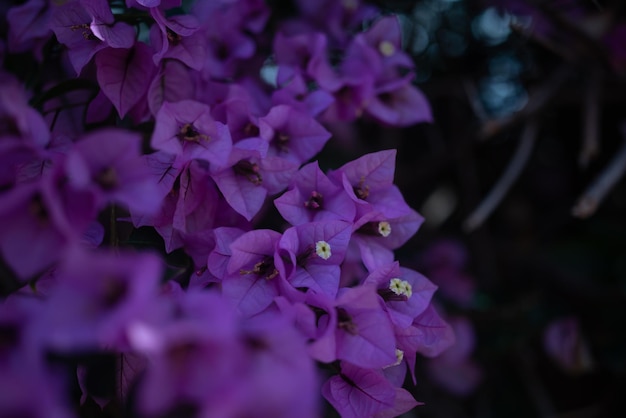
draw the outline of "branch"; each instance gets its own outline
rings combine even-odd
[[[538,134],[538,124],[536,120],[532,119],[527,122],[522,133],[520,141],[514,155],[502,176],[486,197],[464,222],[464,228],[468,233],[480,227],[498,205],[521,173],[531,153]]]
[[[579,157],[579,165],[584,168],[588,166],[589,162],[597,156],[599,152],[599,130],[600,108],[600,97],[602,85],[601,71],[598,68],[593,69],[585,86],[585,90],[583,106],[583,113],[584,133],[582,146]]]
[[[587,218],[594,214],[600,204],[609,192],[621,178],[626,170],[626,124],[622,128],[623,141],[622,145],[604,171],[599,175],[588,189],[582,195],[572,210],[572,215],[582,219]]]

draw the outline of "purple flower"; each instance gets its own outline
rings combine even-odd
[[[50,292],[45,309],[38,324],[42,339],[52,347],[60,350],[75,351],[107,347],[121,349],[127,347],[126,334],[129,324],[142,318],[150,316],[154,308],[161,272],[161,261],[151,254],[117,254],[100,252],[88,253],[81,251],[73,251],[64,261],[56,274],[57,284]]]
[[[283,218],[293,225],[300,225],[308,222],[326,220],[341,220],[353,222],[356,212],[355,204],[343,187],[330,180],[319,168],[318,162],[316,161],[304,166],[293,176],[290,189],[273,202]]]
[[[398,261],[392,264],[381,267],[373,271],[364,281],[364,285],[370,284],[375,286],[378,293],[384,301],[387,310],[394,325],[401,328],[405,328],[410,326],[415,318],[427,308],[437,287],[425,277],[415,271],[405,268],[400,267]]]
[[[77,243],[82,233],[96,216],[96,205],[91,193],[74,190],[67,185],[67,180],[58,168],[38,181],[20,184],[8,191],[0,195],[0,228],[3,232],[0,236],[0,250],[5,260],[18,276],[25,279],[41,272],[61,257],[69,245]]]
[[[279,258],[278,270],[290,283],[295,288],[301,288],[310,289],[317,293],[322,293],[334,298],[339,288],[340,272],[340,265],[344,258],[351,232],[351,224],[343,221],[323,221],[308,223],[287,229],[283,234],[278,244]]]
[[[228,128],[223,124],[214,120],[211,116],[209,107],[202,103],[189,100],[184,100],[174,103],[165,102],[157,114],[155,127],[151,142],[152,146],[156,149],[183,156],[183,160],[202,159],[217,167],[224,166],[231,151],[232,143]]]
[[[562,370],[573,375],[579,374],[593,369],[593,361],[589,347],[580,328],[578,319],[575,317],[566,317],[552,321],[546,328],[543,335],[543,345],[546,353]]]
[[[214,292],[174,292],[159,303],[170,312],[163,318],[136,323],[129,327],[129,340],[133,349],[147,357],[148,362],[143,378],[138,381],[137,401],[139,411],[148,416],[157,416],[176,411],[201,411],[206,407],[206,416],[233,416],[231,411],[237,411],[237,402],[245,393],[242,378],[246,357],[244,347],[238,342],[236,318],[231,308]]]
[[[344,45],[350,37],[352,33],[356,30],[366,21],[373,18],[378,12],[377,7],[366,4],[363,0],[348,0],[344,1],[326,0],[312,2],[305,0],[297,0],[297,6],[301,13],[307,20],[312,22],[318,27],[328,33],[332,40],[340,46]]]
[[[160,213],[151,221],[164,240],[166,251],[170,252],[177,248],[185,247],[198,265],[203,265],[211,249],[212,237],[212,230],[220,220],[219,208],[220,201],[217,189],[205,167],[197,159],[185,164],[174,181],[169,192],[165,197]]]
[[[279,105],[272,108],[267,115],[259,119],[260,136],[269,142],[270,147],[268,151],[268,155],[280,157],[301,165],[320,152],[331,135],[325,128],[310,115],[301,113],[286,105]]]
[[[339,86],[333,91],[334,100],[322,115],[323,120],[328,122],[345,121],[352,121],[362,116],[365,108],[374,93],[374,78],[366,72],[358,75],[344,76],[341,77]]]
[[[363,262],[370,272],[378,267],[392,263],[394,258],[392,250],[400,247],[414,235],[423,221],[423,217],[411,209],[408,215],[392,219],[387,219],[374,212],[361,218],[358,223],[354,225],[354,231],[353,238],[350,245],[357,248]]]
[[[398,16],[386,16],[379,19],[370,26],[362,35],[367,44],[376,50],[382,58],[384,66],[400,66],[408,68],[413,68],[413,61],[407,54],[402,51],[402,30]]]
[[[241,229],[232,227],[220,227],[213,230],[215,238],[215,247],[208,256],[207,266],[209,271],[215,276],[219,278],[222,278],[226,276],[228,263],[232,254],[230,246],[235,240],[245,233],[245,231]]]
[[[156,23],[152,28],[150,34],[151,42],[156,52],[153,58],[156,65],[164,59],[176,59],[184,63],[195,70],[199,70],[203,67],[205,59],[205,41],[199,31],[200,24],[196,18],[192,15],[178,15],[167,19],[162,11],[157,8],[152,8],[150,12]]]
[[[243,325],[243,341],[248,353],[244,360],[247,368],[245,379],[242,383],[246,390],[246,396],[240,416],[246,415],[264,417],[291,418],[295,416],[306,418],[319,417],[319,396],[320,386],[313,360],[307,355],[305,342],[303,336],[295,330],[289,320],[281,315],[272,315],[259,320],[246,321]]]
[[[148,214],[155,213],[162,198],[158,194],[156,181],[151,178],[144,158],[140,155],[141,138],[138,134],[112,129],[105,129],[85,135],[80,141],[78,141],[68,155],[65,165],[69,180],[78,189],[91,189],[96,195],[99,208],[105,206],[108,200],[124,204],[137,214]]]
[[[380,371],[360,368],[346,362],[341,362],[341,370],[339,374],[330,378],[322,387],[322,394],[340,414],[344,418],[395,417],[408,411],[418,404],[409,393],[402,389],[394,387],[384,376]]]
[[[429,103],[423,93],[414,86],[407,82],[403,82],[399,87],[392,83],[375,88],[375,96],[370,100],[365,108],[365,112],[379,121],[392,126],[407,126],[423,122],[432,122],[433,118]]]
[[[194,87],[189,79],[191,74],[189,68],[182,63],[176,60],[166,60],[161,63],[159,71],[148,88],[147,97],[148,105],[151,113],[156,116],[164,102],[176,102],[184,100],[191,100],[194,96]]]
[[[414,373],[416,357],[416,352],[428,357],[435,357],[450,347],[455,343],[455,337],[453,329],[441,318],[431,303],[413,322],[411,326],[403,329],[396,327],[395,332],[398,348],[404,352],[404,360],[406,360],[415,383],[415,377]]]
[[[106,48],[96,54],[97,79],[102,91],[113,104],[121,118],[139,105],[145,106],[145,114],[148,109],[146,101],[142,101],[150,85],[156,69],[152,60],[150,48],[145,43],[137,42],[131,49],[115,48]]]
[[[314,81],[325,89],[332,91],[339,87],[339,79],[328,62],[327,51],[327,37],[321,33],[305,33],[287,37],[283,32],[279,32],[274,39],[273,48],[278,66],[277,84],[282,87],[297,78],[302,78],[305,82]]]
[[[267,195],[281,192],[287,185],[298,166],[296,163],[277,157],[262,157],[263,148],[267,147],[267,141],[260,138],[251,138],[237,142],[234,146],[228,161],[228,168],[212,174],[213,178],[226,200],[235,211],[250,220],[258,213],[265,201]]]
[[[34,109],[28,105],[28,99],[24,93],[24,89],[16,78],[7,73],[0,72],[0,135],[5,136],[9,136],[22,138],[24,142],[36,148],[41,149],[48,145],[50,138],[50,132],[42,116]]]
[[[73,0],[53,9],[50,27],[54,32],[59,42],[65,44],[68,48],[68,54],[74,68],[78,74],[97,52],[108,47],[115,48],[131,48],[135,41],[135,31],[132,26],[122,22],[115,22],[114,17],[106,0]]]
[[[247,232],[235,240],[230,246],[232,254],[228,263],[227,270],[228,275],[222,280],[222,287],[224,296],[235,304],[239,312],[246,316],[251,316],[264,310],[270,305],[275,297],[281,295],[288,285],[277,267],[277,246],[281,236],[277,231],[260,229]]]
[[[396,150],[386,150],[365,155],[355,160],[349,162],[330,174],[331,178],[342,181],[346,191],[357,204],[357,219],[365,215],[369,215],[373,212],[379,212],[383,217],[391,219],[410,214],[411,210],[404,200],[400,191],[393,183],[394,177]]]
[[[471,357],[475,347],[475,336],[473,327],[470,320],[463,317],[458,317],[454,318],[449,318],[448,321],[454,331],[455,339],[455,344],[443,352],[437,357],[429,360],[427,367],[432,380],[450,392],[461,396],[470,394],[475,390],[482,380],[482,370]]]
[[[242,27],[245,21],[241,13],[245,11],[237,7],[239,2],[223,7],[216,5],[204,4],[207,2],[197,2],[194,8],[194,14],[203,23],[202,27],[206,45],[206,59],[201,75],[206,79],[226,79],[235,77],[242,62],[252,57],[256,50],[256,45],[249,32]]]
[[[336,300],[331,300],[328,296],[311,292],[307,293],[307,303],[324,311],[318,321],[318,338],[309,346],[311,355],[316,359],[323,362],[330,362],[340,359],[364,368],[381,368],[396,363],[395,351],[396,345],[391,324],[379,301],[375,289],[369,285],[355,288],[342,288]]]
[[[43,60],[42,50],[45,43],[50,37],[51,33],[49,22],[51,14],[50,9],[50,2],[46,0],[30,0],[18,6],[11,7],[6,16],[6,20],[9,25],[7,46],[10,52],[15,53],[21,53],[33,51],[39,60]]]
[[[272,104],[277,105],[282,104],[287,105],[302,113],[306,113],[314,117],[316,117],[326,110],[334,102],[334,98],[332,94],[326,91],[321,89],[310,91],[304,80],[300,77],[294,77],[290,82],[272,93]]]

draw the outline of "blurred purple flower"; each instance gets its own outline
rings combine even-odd
[[[446,319],[452,328],[455,336],[455,344],[444,351],[438,356],[428,361],[427,365],[430,376],[434,382],[455,395],[466,396],[474,392],[482,380],[483,374],[482,369],[471,357],[475,347],[475,334],[472,324],[469,319],[462,317],[454,317]]]
[[[564,371],[571,374],[580,374],[592,370],[594,366],[590,350],[580,329],[578,319],[574,317],[567,317],[552,321],[544,331],[543,340],[543,346],[548,356]]]

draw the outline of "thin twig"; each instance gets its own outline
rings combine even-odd
[[[486,122],[489,118],[487,113],[480,99],[480,96],[478,92],[474,83],[468,79],[463,80],[463,86],[467,96],[469,104],[477,118],[482,122]]]
[[[464,222],[464,229],[469,232],[473,231],[483,224],[484,222],[498,205],[519,176],[527,161],[531,153],[538,134],[538,123],[536,119],[531,119],[526,124],[522,133],[520,141],[514,155],[511,160],[504,173],[496,184],[486,197]]]
[[[542,418],[549,418],[554,417],[555,409],[552,401],[549,396],[547,391],[536,370],[535,362],[527,349],[521,347],[516,350],[519,360],[519,372],[524,382],[530,396],[537,409],[538,416]]]
[[[578,58],[574,51],[561,43],[555,42],[553,40],[533,31],[528,29],[521,24],[514,21],[509,26],[512,31],[519,34],[528,40],[533,42],[536,44],[560,57],[566,61],[573,62]]]
[[[584,125],[583,140],[582,146],[579,157],[579,165],[584,168],[588,167],[589,162],[597,156],[599,152],[599,130],[600,108],[601,80],[602,81],[600,68],[594,68],[585,86],[585,92],[583,106],[583,121]]]
[[[609,192],[621,178],[626,170],[626,125],[622,129],[623,141],[622,145],[606,168],[595,180],[579,199],[572,210],[572,215],[582,219],[587,218],[594,214],[600,204]]]

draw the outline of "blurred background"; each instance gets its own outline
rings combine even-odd
[[[436,122],[399,129],[361,121],[346,141],[330,142],[320,162],[342,153],[358,155],[386,148],[398,148],[396,181],[410,204],[427,218],[417,235],[396,253],[402,264],[422,272],[439,286],[436,303],[457,333],[457,345],[438,358],[420,360],[415,397],[426,404],[407,417],[549,417],[572,418],[626,416],[626,266],[626,185],[622,177],[626,164],[626,2],[593,0],[425,0],[374,2],[385,11],[401,14],[406,48],[416,60],[416,83],[429,98]]]

